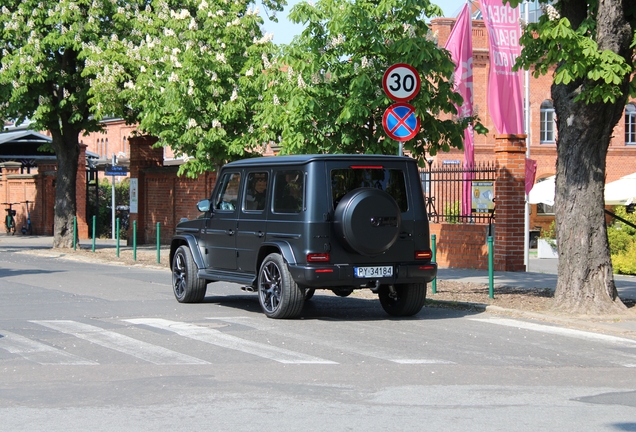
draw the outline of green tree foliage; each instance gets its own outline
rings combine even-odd
[[[616,34],[599,35],[597,21],[599,12],[598,1],[594,0],[579,8],[571,8],[566,1],[544,6],[544,13],[538,22],[528,24],[520,40],[524,48],[517,64],[526,68],[534,68],[534,77],[554,72],[554,83],[568,85],[582,79],[586,84],[581,86],[573,102],[596,103],[615,103],[628,93],[632,96],[636,96],[636,76],[633,76],[633,63],[632,56],[636,47],[636,2],[616,2],[617,7],[614,12],[624,17],[624,25],[616,28]],[[630,46],[624,46],[619,39],[626,33],[632,42]],[[613,47],[599,46],[599,38],[604,39],[604,45],[613,45]],[[516,6],[520,0],[510,0],[510,4]],[[607,42],[608,37],[614,39],[613,43]],[[625,88],[625,82],[629,82],[629,87]]]
[[[636,229],[624,223],[619,220],[615,220],[608,228],[608,235],[613,266],[615,271],[622,274],[636,274]],[[613,211],[617,216],[630,222],[636,225],[636,213],[628,214],[624,206],[616,206]]]
[[[104,45],[92,44],[88,70],[97,77],[90,92],[98,102],[95,114],[104,115],[123,105],[129,108],[128,116],[138,122],[140,132],[160,137],[160,145],[169,145],[178,157],[184,157],[188,162],[180,167],[180,172],[195,176],[228,160],[247,156],[263,147],[250,133],[254,128],[254,108],[259,96],[256,77],[261,74],[263,56],[275,49],[270,35],[263,35],[261,28],[262,20],[257,8],[250,0],[155,0],[138,9],[126,5],[113,16],[113,20],[128,23],[133,28],[126,38],[109,38]],[[282,10],[285,1],[268,0],[263,2],[269,11]]]
[[[382,126],[382,118],[386,109],[393,103],[383,91],[381,78],[388,67],[396,63],[407,63],[419,71],[422,81],[421,91],[411,102],[421,120],[421,129],[415,138],[405,143],[404,147],[423,163],[425,153],[435,154],[439,150],[448,151],[451,147],[462,148],[464,130],[474,118],[440,120],[440,113],[458,114],[453,104],[461,104],[461,97],[453,91],[450,79],[455,67],[447,51],[439,48],[426,22],[426,17],[440,16],[441,10],[427,0],[319,0],[314,4],[307,2],[298,3],[289,14],[291,21],[305,25],[305,30],[280,52],[263,58],[263,99],[255,106],[261,126],[257,133],[261,140],[279,142],[283,153],[372,153],[396,154],[398,143],[388,138]],[[478,124],[477,130],[485,130]]]
[[[58,174],[56,182],[54,247],[70,247],[72,243],[72,221],[76,211],[75,194],[75,185],[79,154],[79,132],[99,130],[98,118],[91,114],[92,104],[89,93],[93,77],[85,70],[86,45],[101,46],[104,40],[126,32],[128,27],[110,18],[128,2],[80,0],[3,0],[0,16],[0,45],[2,60],[0,71],[0,115],[5,119],[13,119],[18,125],[28,119],[32,122],[31,129],[49,131],[52,136],[52,146],[56,154],[58,163]]]

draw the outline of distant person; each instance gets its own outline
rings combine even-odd
[[[267,173],[256,173],[252,179],[251,186],[248,192],[246,199],[246,208],[249,210],[264,210],[266,205],[267,183]]]

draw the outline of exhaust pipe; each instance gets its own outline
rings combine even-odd
[[[247,292],[252,293],[256,292],[256,289],[252,286],[243,286],[242,285],[241,290]]]

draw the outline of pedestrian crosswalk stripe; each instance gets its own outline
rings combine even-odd
[[[158,365],[165,365],[188,364],[194,365],[209,364],[209,362],[142,341],[111,331],[94,326],[78,322],[66,320],[32,320],[31,322],[44,326],[63,333],[72,335],[76,337],[93,343],[140,359]]]
[[[142,318],[138,319],[126,319],[125,321],[133,324],[144,325],[164,330],[173,332],[184,337],[222,347],[254,355],[287,364],[339,364],[335,362],[304,354],[281,348],[252,341],[240,338],[209,328],[186,323],[154,318]]]
[[[98,365],[99,363],[79,357],[48,345],[32,340],[20,335],[0,330],[0,347],[10,353],[18,355],[26,359],[42,365]]]
[[[312,343],[343,352],[345,351],[354,353],[363,356],[370,357],[399,364],[446,364],[451,365],[457,363],[450,361],[441,359],[429,358],[396,358],[396,353],[392,352],[381,352],[377,346],[370,347],[354,346],[350,344],[342,343],[338,343],[331,339],[327,340],[315,341]],[[294,332],[286,331],[271,324],[267,320],[267,324],[263,324],[263,322],[254,320],[248,317],[237,316],[235,317],[207,317],[206,319],[244,325],[260,331],[272,331],[281,336],[302,340],[307,339],[304,335]]]

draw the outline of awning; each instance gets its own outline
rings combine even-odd
[[[618,180],[611,182],[605,185],[605,205],[628,205],[636,201],[636,173],[631,174],[623,177]]]
[[[528,195],[528,202],[531,204],[536,204],[541,203],[546,204],[551,206],[554,205],[555,187],[555,176],[551,176],[540,180],[533,186]]]
[[[636,201],[636,172],[605,185],[605,205],[628,205]],[[555,185],[555,175],[538,181],[531,190],[528,196],[528,202],[531,204],[543,203],[551,206],[554,205]]]

